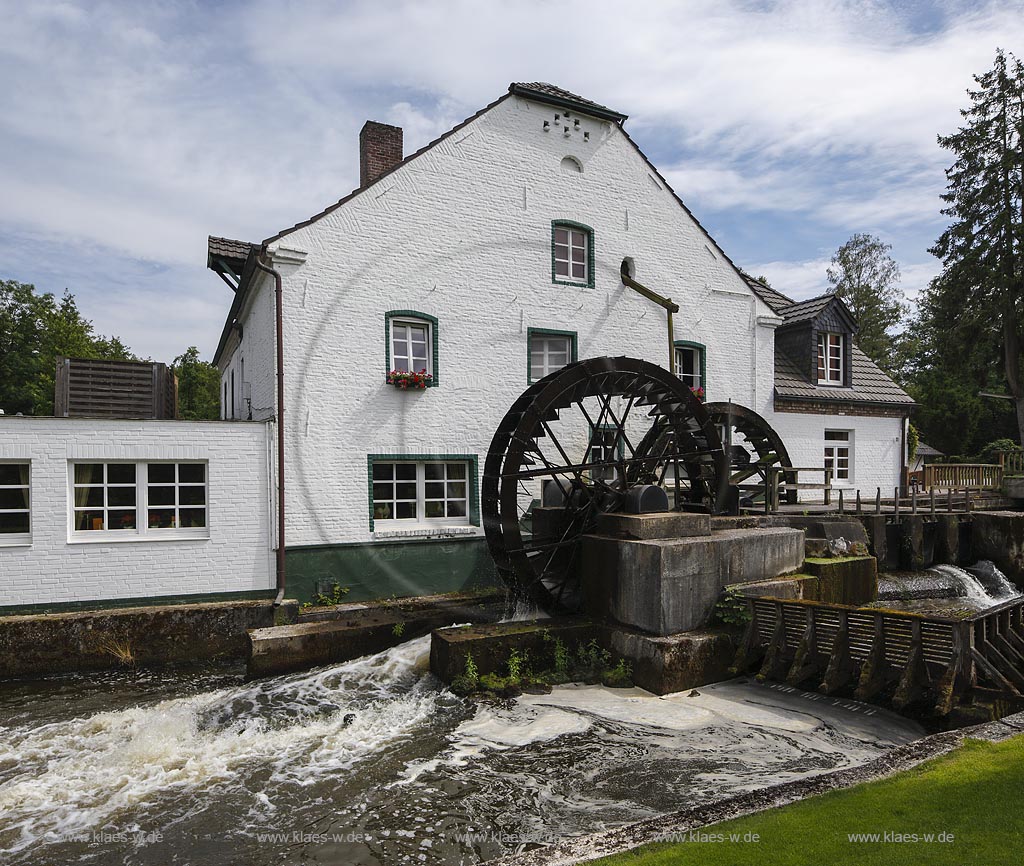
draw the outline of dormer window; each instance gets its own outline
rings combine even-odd
[[[818,333],[817,360],[817,380],[819,385],[840,386],[844,384],[843,357],[844,353],[843,334],[831,332]]]

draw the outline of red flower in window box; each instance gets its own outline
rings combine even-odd
[[[422,390],[428,387],[432,382],[433,377],[424,369],[418,372],[393,370],[388,373],[386,382],[397,388],[403,390]]]
[[[697,399],[703,402],[705,398],[705,392],[703,386],[700,386],[696,388],[690,388],[691,392],[697,397]]]

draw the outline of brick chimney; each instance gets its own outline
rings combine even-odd
[[[367,120],[360,133],[360,187],[365,187],[398,164],[403,158],[403,128]]]

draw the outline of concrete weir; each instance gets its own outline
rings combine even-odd
[[[607,514],[599,516],[594,534],[583,537],[581,564],[584,608],[582,617],[440,629],[432,634],[431,670],[447,683],[466,671],[466,656],[471,653],[479,674],[502,673],[512,650],[527,651],[541,670],[555,637],[571,650],[593,639],[612,655],[630,662],[634,684],[659,695],[675,692],[727,678],[738,646],[739,634],[731,628],[709,626],[724,587],[757,582],[798,571],[804,560],[804,529],[780,526],[733,525],[714,531],[708,514],[669,513],[647,514]]]
[[[491,591],[457,594],[343,604],[300,612],[298,623],[255,629],[249,632],[250,647],[246,676],[253,678],[303,670],[322,665],[345,661],[384,650],[405,641],[428,634],[433,630],[456,623],[493,622],[501,618],[504,608],[504,594]]]
[[[662,637],[692,630],[708,622],[724,586],[753,582],[799,570],[804,558],[804,531],[791,528],[726,529],[712,532],[708,516],[670,513],[647,515],[602,514],[597,523],[597,534],[584,537],[582,563],[585,610],[593,616],[610,619]]]

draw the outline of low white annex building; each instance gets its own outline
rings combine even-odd
[[[38,609],[52,610],[99,602],[121,604],[273,597],[275,584],[269,434],[272,425],[85,417],[27,417],[0,414],[0,574],[3,578],[0,613],[23,613]]]
[[[480,472],[495,425],[526,385],[576,358],[623,354],[668,366],[664,311],[622,284],[624,272],[680,306],[674,322],[677,375],[712,401],[732,400],[757,411],[780,433],[796,466],[830,466],[837,485],[873,491],[898,486],[905,463],[906,421],[913,402],[854,345],[856,325],[842,301],[829,295],[798,303],[743,274],[694,217],[624,129],[625,115],[548,84],[511,84],[509,92],[424,148],[405,158],[401,129],[368,121],[360,134],[360,188],[316,215],[257,244],[211,237],[208,262],[235,293],[214,361],[222,372],[223,418],[262,421],[277,415],[276,327],[280,325],[283,351],[286,542],[289,595],[307,598],[317,585],[336,581],[353,589],[350,598],[460,589],[492,578],[480,522]],[[423,371],[430,375],[429,387],[402,389],[388,383],[389,373]],[[258,261],[281,274],[281,322],[277,322],[275,278]]]

